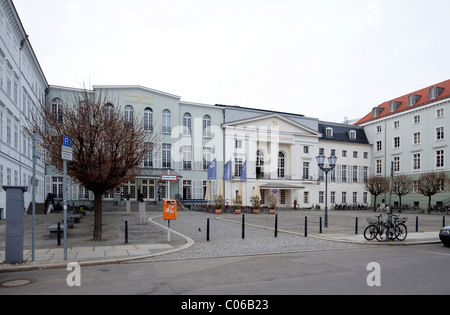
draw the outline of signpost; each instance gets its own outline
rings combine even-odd
[[[168,221],[168,241],[170,244],[170,221],[172,220],[176,220],[177,218],[177,205],[176,200],[165,200],[163,209],[164,211],[163,215],[163,219]]]
[[[71,138],[64,136],[62,149],[61,154],[63,161],[63,199],[64,221],[64,260],[67,260],[67,223],[67,161],[73,161],[73,150],[71,147]]]

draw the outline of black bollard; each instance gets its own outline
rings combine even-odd
[[[206,240],[209,241],[210,241],[210,220],[211,219],[207,218],[207,233]]]
[[[245,216],[243,213],[242,218],[242,239],[245,239]]]
[[[358,217],[356,217],[355,224],[355,233],[357,236],[358,232]]]
[[[61,246],[61,226],[59,221],[57,224],[57,246]]]
[[[320,217],[319,220],[319,233],[322,234],[322,217]]]
[[[416,216],[416,232],[418,232],[418,224],[419,220],[418,216]]]
[[[307,217],[305,217],[305,231],[304,236],[307,237]]]
[[[125,244],[128,244],[128,221],[125,221]]]
[[[443,226],[441,227],[445,227],[445,216],[443,216]]]
[[[278,221],[278,216],[276,213],[275,218],[275,228],[274,237],[277,238]]]

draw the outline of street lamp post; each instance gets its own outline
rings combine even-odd
[[[328,201],[327,193],[328,173],[330,171],[334,169],[336,165],[337,157],[333,154],[329,157],[328,158],[329,166],[327,167],[323,166],[325,165],[324,163],[326,158],[325,157],[321,152],[316,158],[319,167],[325,174],[325,214],[324,227],[327,228],[328,226],[328,205],[327,201]]]

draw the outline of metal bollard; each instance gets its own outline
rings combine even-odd
[[[356,217],[355,224],[355,233],[357,236],[358,232],[358,217]]]
[[[419,219],[417,215],[416,218],[416,227],[415,231],[418,232],[418,225]]]
[[[242,239],[245,239],[245,216],[243,213],[242,218]]]
[[[319,224],[319,231],[321,235],[322,233],[322,217],[320,217]]]
[[[305,217],[305,231],[304,236],[307,237],[307,217]]]
[[[276,213],[275,218],[275,226],[274,237],[277,238],[278,221],[278,216]]]
[[[59,221],[57,224],[57,246],[61,246],[61,226]]]
[[[206,240],[209,241],[210,241],[210,218],[207,218],[207,231]]]
[[[128,244],[128,221],[125,221],[125,244]]]
[[[445,216],[443,216],[443,226],[441,227],[445,227],[446,223],[445,225]]]

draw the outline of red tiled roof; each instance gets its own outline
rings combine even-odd
[[[358,125],[395,114],[434,102],[450,97],[450,79],[442,82],[422,89],[408,94],[385,102],[377,107],[382,108],[381,112],[377,117],[373,118],[372,115],[372,111],[358,121],[355,125]],[[429,88],[436,86],[444,89],[438,97],[432,100],[429,100]],[[415,105],[407,107],[407,102],[408,96],[413,94],[421,97],[418,100]],[[401,102],[401,104],[394,112],[389,112],[389,105],[392,101]]]

